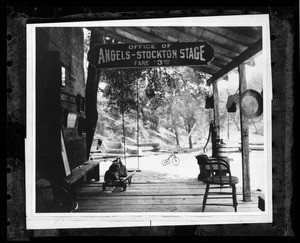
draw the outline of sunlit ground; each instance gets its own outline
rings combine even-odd
[[[164,152],[150,153],[138,158],[136,157],[130,157],[122,158],[123,163],[125,164],[128,170],[133,169],[139,169],[142,171],[137,173],[134,177],[148,181],[173,179],[182,180],[196,179],[200,171],[195,156],[203,152],[200,148],[198,151],[188,152],[183,153],[183,152],[177,154],[180,160],[180,164],[176,166],[172,163],[165,165],[162,164],[162,160],[166,159],[171,154]],[[250,153],[250,180],[251,190],[255,191],[258,189],[265,192],[266,166],[266,162],[264,159],[264,151],[258,151],[252,150]],[[228,153],[228,157],[231,159],[230,164],[232,175],[239,177],[239,183],[236,187],[242,188],[242,173],[241,152],[235,152],[233,153]],[[240,132],[232,132],[230,135],[230,140],[224,139],[224,142],[231,145],[237,145],[240,141]],[[107,162],[100,162],[100,175],[102,180],[105,172],[111,164],[112,159],[108,159]],[[263,136],[250,134],[250,143],[263,143]],[[211,150],[208,150],[206,155],[211,156]]]

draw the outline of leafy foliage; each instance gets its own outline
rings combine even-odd
[[[158,67],[158,68],[139,69],[107,70],[102,72],[102,76],[101,83],[105,84],[104,88],[100,90],[102,93],[102,101],[99,106],[117,120],[115,123],[115,134],[121,135],[117,132],[121,129],[119,122],[125,123],[126,136],[136,137],[137,129],[132,129],[132,124],[137,124],[137,119],[141,119],[140,132],[144,130],[152,130],[158,132],[161,126],[174,134],[177,146],[180,144],[180,134],[188,134],[199,118],[203,117],[203,106],[205,98],[210,91],[204,82],[208,77],[204,74],[187,67],[165,68]],[[192,147],[191,136],[190,139],[190,147]],[[102,117],[106,116],[101,112]]]
[[[204,106],[206,97],[212,94],[211,87],[206,86],[206,81],[209,77],[206,74],[189,67],[154,67],[152,68],[139,68],[102,70],[98,98],[98,108],[99,118],[96,133],[100,134],[111,139],[120,141],[123,136],[134,139],[144,139],[149,140],[154,138],[169,144],[183,145],[188,141],[190,149],[194,143],[191,136],[196,137],[196,139],[206,138],[208,131],[209,123],[213,118],[213,114],[211,110],[205,110]],[[221,92],[219,88],[219,97],[220,127],[225,129],[228,114],[232,123],[239,129],[239,118],[238,111],[229,115],[226,111],[226,104],[228,93]],[[253,81],[253,86],[261,88],[262,80],[258,74]],[[103,40],[108,44],[116,44],[120,43],[107,37]],[[257,133],[261,133],[261,127],[257,126],[253,123]],[[188,135],[194,127],[195,131],[189,138]]]

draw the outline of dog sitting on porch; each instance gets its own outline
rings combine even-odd
[[[118,165],[119,169],[119,177],[127,177],[127,169],[125,165],[124,165],[119,157],[116,158],[116,159],[112,161],[114,163],[109,167],[115,166],[113,165]]]
[[[105,183],[113,183],[120,180],[120,169],[118,164],[113,164],[108,168],[110,169],[105,172],[104,179]]]
[[[124,165],[119,157],[116,158],[116,159],[112,161],[112,164],[106,172],[104,176],[104,179],[105,183],[112,183],[120,180],[122,176],[123,177],[127,177],[127,170],[125,165]]]

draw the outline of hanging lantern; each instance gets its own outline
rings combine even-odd
[[[227,111],[232,113],[236,112],[236,103],[234,99],[234,96],[233,95],[229,95],[227,101],[226,105]]]
[[[236,104],[234,101],[230,107],[227,107],[227,112],[230,113],[235,113],[237,109]]]
[[[214,108],[214,100],[213,95],[209,97],[209,96],[206,97],[205,108],[205,109],[209,109]]]

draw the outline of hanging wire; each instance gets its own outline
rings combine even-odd
[[[139,81],[137,78],[137,96],[136,94],[137,98],[137,145],[138,151],[137,150],[138,157],[137,155],[138,167],[139,170]]]
[[[239,89],[238,87],[235,93],[236,95],[238,93]]]
[[[122,121],[123,137],[123,141],[122,141],[124,149],[123,153],[125,166],[126,166],[126,155],[125,138],[126,134],[125,133],[125,125],[124,108],[124,86],[122,89],[122,107],[121,105],[122,113]],[[122,85],[123,87],[124,83],[123,70],[121,69],[119,72]]]

